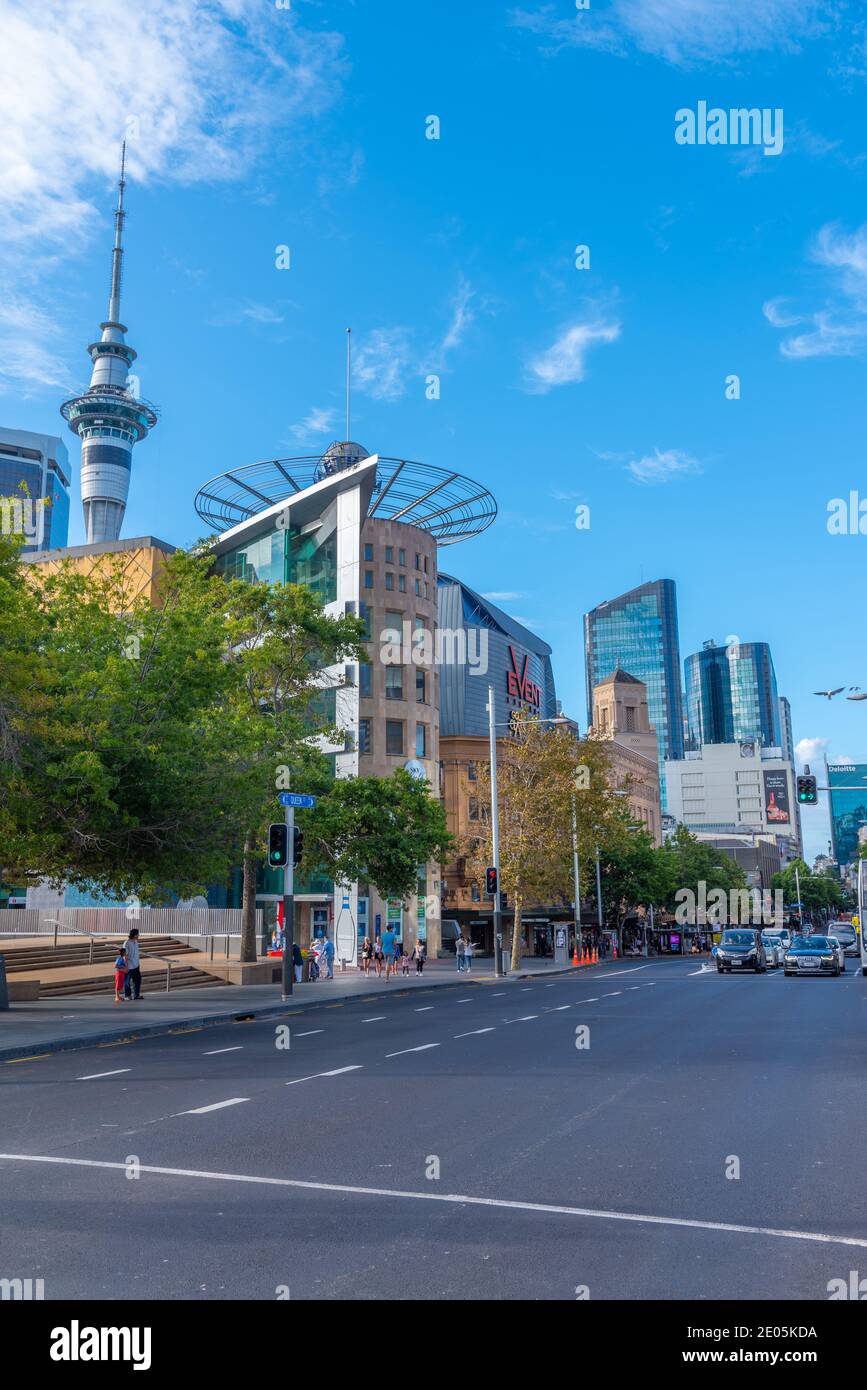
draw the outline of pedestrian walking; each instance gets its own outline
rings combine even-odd
[[[374,945],[374,963],[375,971],[378,977],[382,975],[383,959],[382,939],[377,935]]]
[[[362,971],[366,977],[369,973],[370,963],[373,951],[372,944],[369,937],[365,936],[362,943],[361,950],[361,955]]]
[[[333,970],[335,954],[335,949],[334,944],[331,938],[326,938],[323,949],[323,954],[326,970],[326,977],[333,980]]]
[[[125,995],[127,999],[139,1000],[141,996],[141,977],[140,960],[139,931],[138,927],[132,927],[129,932],[128,937],[124,944],[124,950],[127,962],[127,969],[125,985]]]
[[[471,939],[467,939],[465,947],[465,966],[467,973],[471,973],[471,968],[474,952],[474,945]]]
[[[392,929],[387,927],[386,931],[382,934],[382,952],[385,965],[385,977],[387,981],[390,977],[392,972],[395,968],[396,935]]]
[[[118,954],[114,962],[115,978],[115,1004],[120,1003],[124,1001],[125,984],[127,971],[127,961],[125,948],[123,946],[118,949]]]
[[[403,952],[401,958],[401,968],[403,976],[408,976],[409,973],[411,956],[410,953]]]
[[[316,942],[311,940],[308,953],[308,964],[309,962],[308,977],[309,981],[314,982],[319,979],[320,969]]]
[[[465,965],[466,945],[466,940],[459,931],[455,945],[455,949],[457,968],[458,973],[463,973]]]
[[[301,983],[303,970],[303,958],[300,946],[298,942],[293,942],[292,950],[294,978],[296,983]]]
[[[426,943],[422,941],[417,941],[414,950],[413,954],[416,964],[416,970],[418,975],[422,975],[426,957]]]

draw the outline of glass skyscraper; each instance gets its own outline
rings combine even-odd
[[[68,540],[70,471],[66,447],[59,437],[0,427],[0,503],[0,529],[22,530],[25,538],[22,554],[65,547]]]
[[[826,764],[830,804],[830,816],[834,857],[839,865],[845,865],[855,862],[859,856],[859,829],[867,824],[867,764]]]
[[[615,599],[603,602],[584,616],[585,660],[588,724],[592,723],[593,687],[619,667],[646,684],[650,722],[657,733],[662,807],[666,807],[665,786],[665,758],[683,758],[684,738],[676,591],[674,580],[663,579],[644,584]]]
[[[731,643],[723,648],[708,640],[700,652],[692,654],[685,660],[685,687],[690,748],[697,749],[706,744],[760,742],[763,747],[783,747],[784,740],[775,672],[769,646],[765,643]]]

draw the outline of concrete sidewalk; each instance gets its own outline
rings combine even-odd
[[[291,1001],[282,1002],[280,986],[268,985],[211,987],[147,993],[140,1001],[116,1005],[110,996],[63,997],[11,1004],[9,1011],[0,1013],[0,1062],[11,1062],[33,1056],[97,1045],[117,1044],[127,1039],[167,1033],[185,1026],[204,1026],[229,1022],[239,1019],[278,1017],[294,1009],[402,991],[497,983],[507,987],[527,978],[559,975],[581,969],[590,973],[599,967],[571,967],[529,957],[518,970],[497,981],[490,960],[475,960],[471,972],[458,973],[452,961],[427,962],[422,977],[413,973],[388,980],[351,971],[312,983],[294,985]]]

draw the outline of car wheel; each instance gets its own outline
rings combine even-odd
[[[867,967],[862,967],[862,974],[863,976],[867,976]]]
[[[721,974],[722,973],[724,973],[723,968],[722,966],[718,964],[717,967],[717,972]]]

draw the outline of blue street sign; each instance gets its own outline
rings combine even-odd
[[[279,797],[280,805],[297,808],[314,808],[316,805],[316,798],[311,795],[287,792],[280,792]]]

